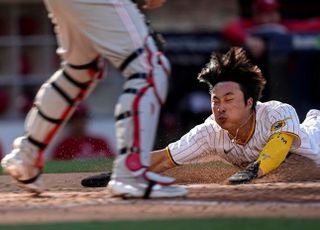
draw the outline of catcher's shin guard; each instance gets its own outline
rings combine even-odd
[[[25,122],[25,137],[27,141],[20,144],[19,148],[23,151],[24,145],[31,144],[39,149],[33,156],[37,167],[41,168],[43,164],[42,155],[43,151],[65,122],[72,114],[75,108],[93,89],[96,85],[99,79],[101,79],[103,70],[103,65],[99,58],[90,63],[78,66],[70,64],[66,64],[63,69],[57,71],[47,82],[42,85],[35,98],[34,105],[27,115]]]
[[[146,46],[136,51],[127,58],[120,67],[126,80],[122,94],[119,99],[115,109],[117,145],[121,155],[127,153],[126,161],[126,165],[134,175],[139,175],[149,166],[150,158],[150,152],[153,146],[158,120],[160,109],[162,104],[165,100],[167,94],[168,80],[168,75],[170,71],[170,67],[169,63],[163,54],[158,52],[152,40],[147,39]],[[134,73],[134,70],[138,69],[139,64],[135,63],[142,61],[138,58],[145,60],[146,65],[138,72]]]

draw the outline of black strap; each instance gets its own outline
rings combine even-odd
[[[38,147],[39,149],[44,150],[47,146],[47,144],[45,144],[36,140],[30,136],[27,136],[29,142]]]
[[[63,74],[66,79],[70,82],[77,87],[81,89],[83,89],[83,90],[88,88],[89,84],[85,82],[86,83],[81,83],[75,80],[65,71],[63,71]]]
[[[136,153],[140,153],[140,149],[137,147],[127,147],[129,148],[125,147],[121,149],[119,150],[121,151],[119,151],[121,155],[123,154],[130,153],[134,153],[132,152]]]
[[[130,111],[126,111],[128,112],[125,112],[117,116],[116,116],[115,120],[116,118],[116,121],[124,119],[132,116],[132,112]]]
[[[125,93],[127,93],[130,94],[128,93],[133,94],[137,94],[138,92],[138,90],[133,88],[130,88],[126,89],[122,92]]]
[[[143,73],[138,73],[134,74],[127,78],[128,82],[129,80],[138,79],[146,79],[147,78],[147,74]]]
[[[52,123],[57,124],[58,124],[58,125],[62,123],[64,121],[61,119],[57,119],[51,118],[44,114],[36,104],[36,107],[39,115],[46,120]]]
[[[87,64],[80,65],[76,65],[68,63],[66,64],[70,67],[74,69],[80,70],[89,69],[93,69],[98,71],[99,70],[98,66],[98,62],[96,58],[95,60],[94,60],[91,62]]]
[[[51,82],[52,87],[68,102],[70,106],[73,106],[75,102],[74,103],[73,99],[68,96],[55,82]]]
[[[153,186],[157,184],[156,183],[155,181],[149,181],[148,186],[145,191],[143,198],[144,199],[149,199],[150,197],[150,195],[152,191]]]
[[[119,69],[122,72],[129,64],[131,62],[140,55],[144,52],[144,48],[140,48],[136,50],[127,57],[120,66]]]
[[[19,182],[25,184],[29,184],[34,182],[41,176],[42,172],[42,170],[40,170],[37,174],[36,176],[26,180],[18,180]]]

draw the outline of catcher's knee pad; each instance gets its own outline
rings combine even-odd
[[[134,51],[125,59],[119,67],[119,69],[122,73],[124,77],[127,81],[127,83],[131,84],[130,80],[135,79],[147,79],[148,83],[152,85],[159,100],[162,104],[165,100],[167,95],[168,89],[168,79],[171,72],[171,68],[170,63],[166,56],[158,50],[152,37],[148,36],[146,39],[145,45]]]
[[[165,102],[168,91],[168,85],[169,77],[171,73],[171,67],[170,63],[168,59],[163,53],[158,50],[152,37],[148,37],[146,44],[146,50],[148,55],[149,65],[152,68],[149,72],[152,80],[151,80],[154,88],[161,103]]]
[[[47,145],[59,129],[72,114],[75,108],[92,90],[96,85],[98,81],[102,76],[103,68],[98,59],[89,64],[78,66],[69,64],[65,65],[63,69],[57,71],[47,82],[42,85],[35,98],[34,105],[28,114],[25,122],[26,136],[30,142],[39,148],[39,150],[44,150]]]

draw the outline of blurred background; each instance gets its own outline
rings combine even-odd
[[[320,109],[320,0],[261,0],[256,1],[250,0],[168,0],[162,8],[145,13],[155,29],[163,34],[166,41],[165,51],[172,63],[172,74],[167,102],[162,111],[155,147],[160,148],[175,140],[195,125],[204,121],[210,113],[210,99],[207,87],[197,82],[197,75],[208,60],[212,52],[224,52],[234,45],[243,46],[256,64],[261,68],[268,82],[262,101],[275,99],[292,104],[296,108],[301,121],[310,108]],[[24,118],[31,106],[35,94],[43,82],[49,78],[59,67],[60,61],[55,52],[57,46],[51,23],[48,19],[43,3],[39,0],[0,0],[0,142],[2,155],[10,151],[11,143],[15,137],[23,134]],[[109,64],[106,77],[85,103],[86,117],[86,133],[106,140],[112,153],[115,148],[115,142],[113,109],[122,87],[122,76]],[[68,126],[57,137],[47,151],[47,159],[52,158],[54,150],[68,132]]]

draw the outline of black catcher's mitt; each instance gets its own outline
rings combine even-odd
[[[84,187],[106,187],[108,183],[109,182],[111,177],[111,173],[109,172],[105,173],[102,173],[98,175],[90,176],[81,180],[81,185]]]
[[[240,184],[250,182],[250,181],[258,176],[260,161],[256,161],[248,165],[246,169],[238,172],[233,175],[228,179],[231,184]]]

